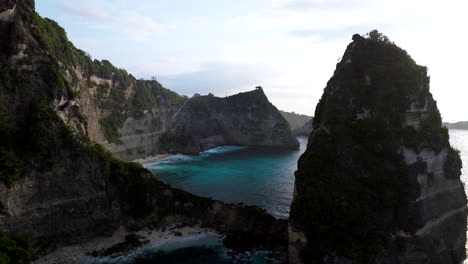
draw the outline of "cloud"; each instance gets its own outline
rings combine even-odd
[[[288,1],[280,7],[293,11],[301,12],[305,12],[309,11],[313,9],[347,9],[351,7],[356,7],[358,4],[358,2],[353,0],[294,0],[292,1]]]
[[[310,29],[292,30],[287,33],[288,35],[299,38],[304,38],[313,39],[316,41],[331,41],[340,38],[344,37],[348,38],[352,35],[356,33],[361,33],[366,32],[371,30],[371,28],[364,26],[357,26],[353,27],[348,27],[340,29],[321,30],[319,29]]]
[[[318,95],[322,89],[309,89],[305,92],[302,88],[311,86],[309,82],[304,83],[303,79],[299,78],[295,81],[291,81],[295,77],[287,76],[279,69],[272,68],[270,65],[260,64],[244,64],[225,62],[209,62],[203,64],[195,71],[166,75],[161,75],[157,76],[157,80],[165,87],[183,95],[191,96],[196,93],[203,94],[213,93],[214,95],[222,97],[231,95],[240,92],[252,90],[257,86],[262,86],[268,98],[277,108],[312,115]],[[301,76],[300,72],[295,76]]]
[[[90,7],[86,7],[82,6],[72,5],[68,3],[61,3],[60,6],[64,11],[70,14],[79,16],[85,18],[93,19],[94,20],[106,22],[111,22],[116,20],[112,17],[108,14],[102,10],[97,9],[99,8]]]
[[[161,24],[154,21],[152,17],[143,15],[131,10],[115,10],[110,7],[113,6],[102,1],[100,5],[74,5],[70,3],[62,3],[58,5],[62,10],[71,15],[83,18],[87,23],[96,28],[101,29],[109,29],[115,32],[122,33],[121,37],[139,40],[147,39],[151,36],[162,32],[169,29],[174,29],[176,25],[170,24]],[[92,21],[95,23],[88,23]]]
[[[280,109],[312,114],[314,107],[346,46],[354,33],[363,34],[373,29],[378,29],[403,48],[420,64],[429,66],[431,74],[431,90],[438,102],[443,116],[448,120],[466,119],[466,108],[462,98],[467,96],[463,70],[468,54],[464,52],[468,36],[462,33],[466,24],[466,2],[461,0],[447,0],[443,5],[438,1],[416,0],[295,0],[239,1],[236,5],[240,10],[227,7],[213,15],[198,12],[189,5],[179,6],[175,3],[163,1],[93,0],[62,1],[59,5],[66,14],[68,25],[77,27],[80,32],[69,34],[81,44],[87,45],[93,56],[106,58],[127,69],[135,76],[149,78],[154,75],[167,87],[183,94],[210,93],[222,96],[253,88],[257,85],[262,85],[270,100]],[[86,38],[98,40],[102,45],[87,44]],[[197,5],[211,5],[207,2],[200,1]],[[116,38],[120,45],[114,45]]]
[[[308,8],[299,8],[298,4],[306,6],[305,2],[289,1],[291,2],[285,2],[280,5],[275,5],[265,9],[263,11],[242,16],[238,16],[231,19],[232,23],[266,30],[275,28],[277,32],[290,32],[297,35],[305,35],[305,33],[309,33],[313,30],[325,32],[342,30],[350,28],[362,27],[368,25],[385,25],[395,23],[395,18],[389,15],[374,11],[371,6],[360,4],[356,2],[344,4],[336,4],[337,8],[333,8],[333,4],[328,3],[320,4],[313,3],[307,4]],[[286,7],[293,4],[298,8]]]
[[[211,62],[201,65],[200,69],[195,71],[169,75],[163,75],[157,78],[164,86],[181,94],[190,96],[196,93],[205,94],[212,93],[219,96],[223,96],[242,91],[254,89],[255,86],[261,85],[264,80],[268,78],[269,72],[268,67],[263,65],[245,64],[239,64],[223,62]]]

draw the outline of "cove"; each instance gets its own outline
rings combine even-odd
[[[80,264],[154,264],[158,263],[165,264],[173,263],[176,264],[225,264],[244,263],[257,264],[278,263],[275,259],[271,258],[271,252],[265,251],[256,251],[243,254],[230,255],[229,250],[223,244],[219,235],[213,234],[190,237],[186,238],[180,241],[176,241],[157,244],[152,246],[137,250],[126,256],[112,257],[89,258]]]
[[[209,196],[215,199],[230,203],[242,202],[251,205],[256,205],[267,210],[271,214],[278,218],[287,218],[289,214],[289,208],[292,200],[294,184],[294,173],[297,168],[297,162],[300,156],[305,150],[307,143],[307,137],[299,137],[300,150],[290,150],[258,147],[225,146],[206,151],[197,156],[176,155],[158,162],[144,165],[158,177],[174,186],[199,195]]]

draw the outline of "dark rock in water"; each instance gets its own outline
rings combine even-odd
[[[141,244],[140,239],[143,239],[144,237],[134,234],[129,234],[125,236],[125,241],[131,244]]]
[[[169,252],[159,251],[149,253],[143,256],[139,256],[136,260],[135,258],[132,263],[139,264],[150,264],[159,263],[163,264],[167,263],[192,264],[217,263],[220,258],[218,252],[211,248],[207,247],[200,246],[198,247],[190,247],[178,249]]]
[[[458,153],[450,146],[447,129],[442,127],[441,118],[434,99],[429,91],[429,79],[426,68],[418,65],[401,49],[376,31],[367,38],[355,35],[330,79],[316,108],[313,124],[313,129],[306,152],[300,158],[296,174],[295,189],[289,224],[289,263],[461,263],[465,256],[467,217],[467,200],[460,177],[461,162]]]
[[[183,235],[180,231],[174,231],[172,232],[174,235],[179,237]]]
[[[118,243],[108,248],[88,253],[90,255],[97,257],[108,256],[115,257],[123,255],[126,255],[133,250],[138,248],[146,244],[142,239],[146,239],[144,237],[134,234],[127,234],[124,242]]]

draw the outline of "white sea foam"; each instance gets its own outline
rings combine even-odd
[[[200,155],[209,154],[224,153],[228,152],[235,151],[248,148],[247,146],[222,146],[214,148],[201,152]]]
[[[229,152],[236,151],[248,148],[247,146],[222,146],[214,148],[198,153],[200,155],[194,156],[179,154],[168,157],[153,163],[144,164],[144,168],[155,169],[162,167],[160,166],[166,164],[186,162],[196,161],[204,158],[208,156],[225,153]]]
[[[101,264],[105,263],[112,264],[120,264],[133,263],[133,260],[146,253],[147,252],[156,251],[160,250],[166,252],[188,247],[204,245],[204,246],[209,245],[222,244],[220,235],[212,232],[207,232],[199,234],[185,237],[179,237],[163,239],[160,240],[143,248],[132,251],[131,253],[125,256],[112,257],[108,257],[90,258],[84,261],[83,264]]]

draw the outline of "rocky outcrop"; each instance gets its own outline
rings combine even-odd
[[[179,109],[154,109],[149,111],[139,118],[130,117],[126,119],[121,129],[121,136],[118,143],[113,143],[105,142],[107,148],[115,155],[125,160],[132,160],[165,152],[165,149],[160,149],[160,138],[173,124],[172,118],[177,113]]]
[[[282,147],[293,147],[298,144],[276,108],[271,104],[263,93],[255,92],[248,93],[242,98],[253,97],[242,102],[237,99],[240,95],[224,98],[218,98],[211,96],[198,96],[187,98],[165,88],[156,81],[138,80],[124,70],[116,67],[106,60],[92,60],[90,55],[74,46],[67,38],[65,31],[55,21],[40,18],[32,9],[33,3],[26,1],[19,3],[11,0],[2,5],[0,24],[0,37],[4,40],[0,44],[0,50],[12,55],[8,58],[11,64],[30,71],[38,71],[34,66],[36,61],[48,62],[52,58],[57,64],[50,68],[49,77],[56,78],[57,85],[65,88],[53,96],[54,109],[64,122],[75,130],[106,146],[109,150],[122,159],[132,160],[156,154],[177,151],[193,154],[206,147],[226,144],[255,145]],[[179,147],[185,141],[168,142],[167,138],[181,135],[179,130],[186,128],[195,129],[194,134],[200,136],[189,141],[190,146]],[[197,107],[203,99],[207,106],[204,112],[190,113],[191,110],[198,111]],[[199,126],[201,120],[192,120],[191,117],[201,117],[207,122],[205,126]],[[224,125],[222,129],[211,129],[218,124]],[[221,101],[225,102],[226,109],[221,106]],[[229,114],[228,108],[237,114]],[[239,136],[237,140],[228,137]],[[227,129],[231,125],[236,129]],[[249,113],[243,114],[246,109]],[[209,111],[221,111],[215,113]]]
[[[312,119],[311,119],[302,126],[302,127],[295,129],[292,131],[294,135],[299,136],[301,136],[308,137],[311,133],[313,129],[312,123]]]
[[[211,96],[197,96],[188,100],[174,117],[173,122],[174,126],[161,137],[160,144],[161,148],[173,152],[196,154],[206,149],[222,145],[243,145],[290,148],[298,148],[299,144],[297,140],[292,134],[287,122],[279,112],[268,100],[260,86],[253,91],[222,98]]]
[[[461,263],[465,256],[467,202],[460,176],[461,161],[459,155],[449,144],[447,129],[442,127],[441,118],[435,102],[429,90],[429,79],[426,68],[418,65],[402,50],[375,30],[366,38],[356,35],[348,46],[332,77],[329,81],[317,106],[313,123],[313,129],[306,152],[301,156],[296,174],[295,188],[289,223],[289,263],[420,263]]]
[[[453,129],[468,130],[468,121],[459,121],[461,122],[451,123],[444,123],[443,125],[449,129]]]
[[[191,98],[186,98],[164,88],[158,82],[137,80],[123,71],[114,67],[107,61],[95,62],[97,67],[120,73],[121,77],[117,78],[117,74],[112,72],[98,76],[100,71],[92,70],[90,74],[83,72],[82,67],[72,67],[68,72],[75,72],[76,80],[73,90],[80,94],[73,101],[61,100],[56,103],[56,110],[65,122],[72,124],[77,130],[82,130],[92,139],[103,144],[115,155],[125,160],[132,160],[160,153],[175,152],[190,154],[197,154],[204,149],[224,145],[241,145],[297,148],[298,144],[286,121],[279,112],[268,100],[261,88],[252,91],[223,98],[197,95]],[[77,111],[85,118],[77,118]],[[73,76],[68,79],[73,83]]]
[[[312,120],[312,116],[305,115],[293,112],[288,112],[279,110],[282,116],[287,120],[290,125],[292,130],[294,130],[298,129],[302,127],[308,122],[311,120]]]
[[[0,21],[0,140],[0,232],[23,234],[28,242],[41,253],[53,248],[86,240],[101,235],[110,234],[121,225],[134,228],[180,222],[197,222],[234,237],[233,241],[249,241],[251,246],[265,248],[286,245],[286,223],[276,219],[256,207],[241,205],[228,205],[179,190],[159,181],[148,171],[135,163],[125,162],[116,158],[101,145],[90,140],[89,136],[95,139],[108,138],[115,140],[137,132],[128,127],[117,133],[119,127],[126,122],[140,122],[143,127],[146,121],[163,130],[165,120],[185,99],[166,89],[156,82],[137,80],[122,70],[117,69],[107,61],[92,61],[86,53],[77,49],[69,43],[63,30],[53,21],[41,18],[34,10],[34,1],[11,1],[0,2],[0,14],[16,6],[9,19]],[[159,133],[149,127],[144,133]],[[2,251],[2,260],[7,259]]]
[[[174,153],[197,154],[202,151],[211,148],[224,145],[236,145],[259,146],[286,148],[298,148],[298,141],[293,135],[285,119],[280,115],[278,111],[268,100],[262,89],[259,88],[253,91],[221,98],[210,95],[206,96],[199,95],[182,100],[177,104],[171,106],[164,101],[157,104],[158,106],[137,117],[128,117],[120,130],[121,135],[117,143],[106,145],[109,150],[119,157],[128,160],[144,157],[160,153]]]

